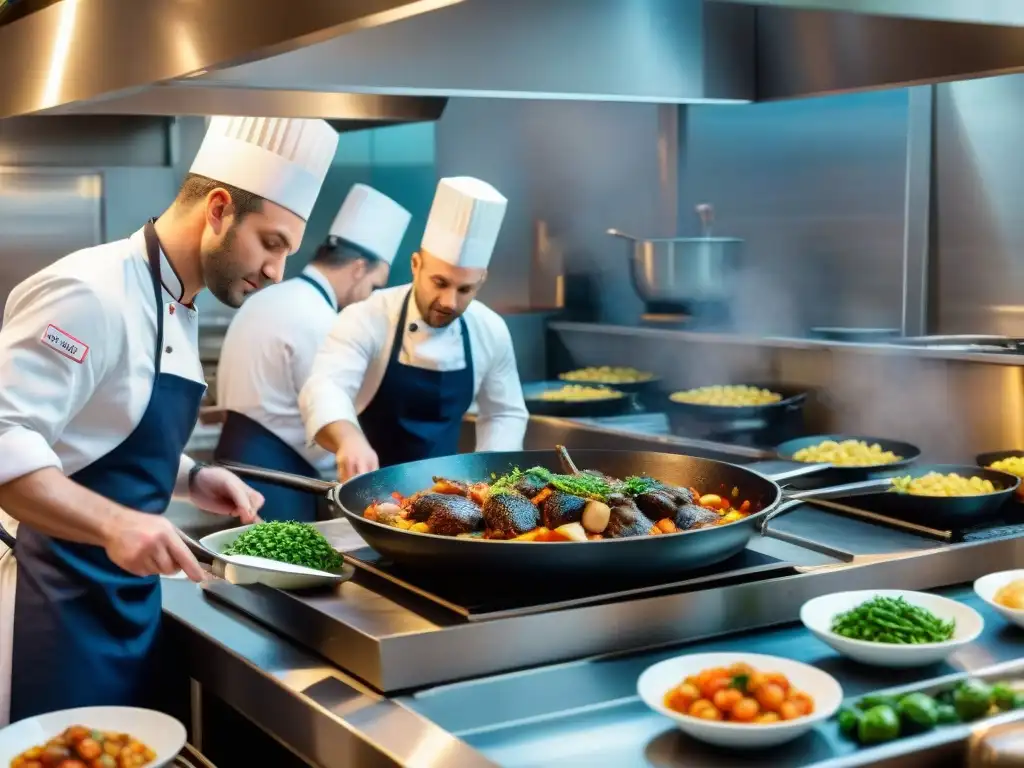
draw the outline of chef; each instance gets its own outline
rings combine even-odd
[[[335,471],[335,455],[316,445],[307,445],[298,400],[300,389],[309,376],[315,354],[337,320],[339,309],[370,296],[371,292],[386,285],[390,267],[412,217],[400,204],[367,185],[353,185],[331,226],[328,237],[299,276],[259,292],[248,299],[233,318],[223,342],[217,374],[217,404],[228,411],[215,454],[217,461],[232,461],[316,478]],[[265,520],[315,521],[319,499],[314,495],[255,481],[252,486],[266,498],[260,516]]]
[[[418,252],[412,255],[413,284],[388,288],[344,309],[317,355],[299,400],[308,438],[335,455],[340,481],[383,466],[457,453],[462,417],[477,402],[476,447],[478,451],[521,450],[528,419],[509,332],[501,316],[475,299],[484,282],[507,205],[506,199],[488,183],[467,176],[440,180]]]
[[[299,247],[309,213],[336,150],[337,134],[325,121],[270,118],[213,117],[191,170],[171,207],[127,239],[72,253],[27,279],[9,294],[0,331],[0,504],[5,530],[0,558],[0,723],[74,706],[143,704],[149,694],[161,616],[160,576],[181,572],[198,582],[204,574],[163,513],[174,493],[189,496],[198,507],[252,522],[263,499],[227,470],[204,467],[183,455],[205,388],[198,352],[198,317],[192,300],[205,285],[221,301],[234,307],[264,282],[280,280],[286,256]]]

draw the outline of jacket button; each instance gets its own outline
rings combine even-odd
[[[165,349],[165,353],[169,354],[172,353],[173,350],[171,346],[166,346]]]
[[[412,323],[409,327],[410,332],[415,332],[418,330],[418,326],[416,323]]]

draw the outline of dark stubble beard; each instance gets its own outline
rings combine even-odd
[[[202,261],[205,282],[208,289],[221,303],[233,308],[239,308],[246,297],[239,286],[245,277],[237,265],[233,264],[232,255],[236,238],[235,224],[228,231],[220,245],[204,253]]]
[[[442,313],[436,308],[440,305],[435,301],[428,307],[424,308],[418,296],[414,295],[417,306],[423,319],[429,327],[440,329],[448,326],[459,317],[459,312],[453,312],[449,314]]]

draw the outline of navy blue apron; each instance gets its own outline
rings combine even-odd
[[[99,705],[145,706],[156,692],[150,679],[156,672],[155,658],[162,613],[159,576],[136,577],[110,561],[103,548],[50,537],[22,523],[13,549],[18,568],[14,624],[11,721],[66,708]],[[144,231],[157,311],[154,384],[148,405],[136,429],[115,449],[71,476],[72,480],[121,505],[147,514],[163,514],[171,499],[182,453],[197,420],[205,385],[160,371],[165,309],[160,282],[160,246],[151,220]]]
[[[382,467],[430,458],[457,454],[463,416],[473,402],[475,385],[472,355],[468,329],[463,317],[459,316],[465,361],[464,369],[449,371],[427,370],[399,363],[407,315],[408,293],[403,304],[394,336],[389,361],[379,388],[371,402],[359,417],[359,423],[368,441],[375,451]]]
[[[320,477],[318,470],[305,458],[271,431],[256,421],[238,412],[228,411],[214,454],[215,462],[228,461],[281,471],[316,479]],[[320,498],[311,494],[258,481],[247,481],[249,485],[264,496],[264,504],[260,511],[261,518],[266,521],[286,521],[315,522],[319,517]],[[335,303],[324,287],[303,273],[297,278],[310,284],[319,293],[332,309],[336,310]]]

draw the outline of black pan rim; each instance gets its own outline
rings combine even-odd
[[[975,460],[978,466],[986,469],[990,469],[989,463],[1008,458],[1024,458],[1024,450],[1020,449],[1006,449],[979,453],[975,456]],[[995,471],[1003,471],[1001,470],[992,470]]]
[[[618,387],[628,387],[647,386],[662,382],[662,377],[651,373],[651,377],[638,380],[613,382],[609,381],[592,379],[587,380],[569,379],[564,377],[574,371],[570,371],[558,374],[555,380],[567,384],[573,384],[603,386],[611,388]],[[577,370],[586,370],[586,368],[582,368]]]
[[[647,540],[656,541],[666,536],[677,536],[697,534],[707,531],[713,531],[733,525],[749,525],[768,514],[784,501],[783,491],[779,484],[767,477],[741,466],[713,459],[700,458],[700,461],[713,463],[731,469],[739,469],[754,475],[758,482],[770,483],[774,487],[776,494],[774,499],[763,508],[742,519],[720,526],[668,534],[650,535],[643,537],[630,537],[582,542],[537,542],[473,538],[460,538],[456,536],[445,536],[437,534],[413,532],[367,519],[362,514],[351,510],[335,498],[335,503],[348,518],[355,520],[362,525],[377,527],[389,533],[398,533],[447,541],[472,542],[476,544],[502,545],[516,545],[533,544],[549,546],[620,544]],[[670,457],[698,458],[677,454],[649,451],[624,451],[612,449],[580,449],[590,453],[606,453],[610,455],[626,453],[654,454]],[[534,451],[512,452],[547,454],[549,450],[542,449]],[[477,452],[481,455],[509,453],[504,451]],[[340,483],[335,490],[339,490],[344,486]]]
[[[775,446],[774,451],[777,458],[800,465],[811,465],[818,462],[806,462],[798,461],[792,458],[796,449],[786,448],[796,443],[802,443],[813,440],[819,443],[828,440],[839,442],[846,440],[854,440],[886,446],[899,447],[902,457],[899,461],[883,464],[856,466],[828,465],[831,469],[840,471],[873,472],[905,467],[916,462],[920,457],[922,452],[919,447],[909,442],[875,436],[836,433],[832,434],[809,435],[791,439]],[[816,443],[807,443],[811,445]]]

